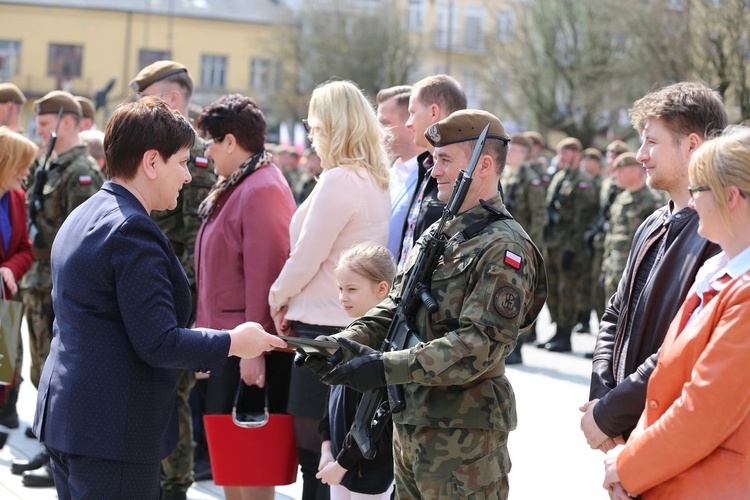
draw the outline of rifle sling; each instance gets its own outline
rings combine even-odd
[[[460,232],[464,242],[474,237],[491,224],[497,221],[502,220],[513,219],[513,217],[504,213],[483,200],[480,200],[481,206],[490,212],[485,218],[470,225]]]

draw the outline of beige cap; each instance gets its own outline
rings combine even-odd
[[[72,94],[59,90],[50,92],[40,99],[35,102],[34,108],[36,115],[51,114],[57,114],[62,109],[63,113],[70,114],[74,114],[80,117],[82,114],[81,106]]]
[[[505,132],[502,122],[492,114],[482,110],[470,109],[457,111],[440,121],[430,126],[425,132],[425,138],[435,147],[442,147],[450,144],[469,141],[478,139],[483,129],[489,124],[491,124],[486,138],[494,138],[509,142],[510,138]]]

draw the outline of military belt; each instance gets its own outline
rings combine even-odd
[[[503,376],[505,372],[505,364],[503,360],[495,366],[495,367],[479,376],[476,380],[478,381],[482,381]]]
[[[51,249],[49,248],[34,248],[33,251],[34,259],[37,260],[49,260],[51,255]]]

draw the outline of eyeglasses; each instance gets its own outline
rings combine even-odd
[[[224,140],[224,136],[223,136],[219,138],[211,138],[204,141],[204,147],[207,148],[211,145],[215,143],[219,143]]]
[[[691,198],[694,198],[696,193],[707,191],[711,191],[711,189],[707,186],[689,186],[688,188]]]
[[[307,119],[302,119],[302,123],[305,129],[306,133],[308,133],[308,135],[311,131],[311,128],[309,124]]]

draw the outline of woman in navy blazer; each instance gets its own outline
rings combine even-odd
[[[28,225],[25,195],[21,184],[29,173],[29,168],[34,159],[37,149],[35,144],[23,136],[5,127],[0,127],[0,278],[2,278],[4,297],[10,299],[18,290],[18,283],[31,266],[33,255],[28,234]],[[13,428],[19,426],[16,405],[19,387],[17,375],[10,386],[0,386],[0,424]],[[22,358],[22,345],[19,341],[16,363],[16,374],[18,372]]]
[[[156,97],[120,106],[107,123],[104,145],[107,162],[105,173],[109,179],[99,192],[72,212],[60,229],[52,248],[53,307],[56,313],[50,354],[45,366],[39,388],[34,431],[50,452],[59,499],[129,498],[158,499],[160,463],[176,446],[178,431],[175,399],[177,368],[206,372],[222,370],[228,356],[253,357],[286,343],[264,332],[258,323],[245,323],[229,331],[187,329],[192,305],[186,275],[169,242],[149,216],[149,211],[175,208],[180,187],[191,179],[186,166],[195,137],[190,123]]]

